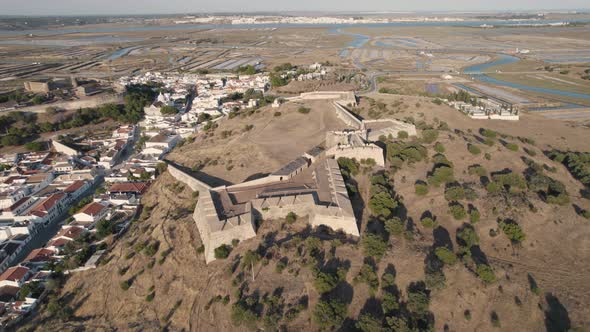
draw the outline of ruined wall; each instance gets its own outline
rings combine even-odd
[[[193,191],[197,191],[201,192],[210,190],[211,186],[208,185],[177,168],[171,164],[168,164],[167,168],[170,174],[177,180],[189,186]]]

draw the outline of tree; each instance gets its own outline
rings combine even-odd
[[[254,266],[260,261],[261,257],[258,253],[251,250],[248,250],[244,255],[243,259],[242,260],[242,267],[246,266],[250,266],[252,275],[252,280],[255,281]]]
[[[314,281],[314,286],[318,292],[318,293],[323,294],[329,292],[335,288],[339,281],[338,276],[331,273],[319,271],[316,275]]]
[[[178,113],[179,112],[177,108],[173,106],[164,106],[162,107],[161,107],[160,111],[162,115],[174,115]]]
[[[410,136],[409,135],[407,131],[399,131],[397,135],[397,138],[402,139],[406,139]]]
[[[521,227],[516,223],[512,221],[507,220],[499,223],[499,225],[502,230],[510,240],[514,243],[520,243],[525,240],[526,236],[523,231]]]
[[[389,217],[394,209],[398,206],[398,202],[387,192],[383,191],[376,194],[371,197],[369,201],[369,206],[372,212],[376,214],[376,215],[380,215],[385,217]]]
[[[433,172],[428,178],[428,183],[436,187],[440,186],[442,184],[452,182],[454,181],[454,171],[452,167],[445,166],[442,166],[435,168]]]
[[[467,215],[467,213],[463,205],[460,204],[456,202],[452,203],[449,207],[449,212],[456,220],[460,220],[464,219]]]
[[[404,229],[404,225],[403,221],[399,218],[397,217],[393,217],[393,218],[385,220],[385,225],[384,227],[388,234],[393,235],[399,235],[403,233]]]
[[[362,240],[362,244],[364,249],[365,255],[379,259],[384,255],[387,249],[387,243],[382,236],[376,234],[370,233],[366,233]]]
[[[421,219],[421,223],[424,227],[428,228],[432,228],[436,226],[438,224],[432,218],[428,217],[425,217]]]
[[[445,247],[439,247],[435,249],[435,254],[437,257],[439,259],[446,265],[450,266],[455,264],[457,260],[456,256],[452,251]]]
[[[370,313],[367,312],[360,315],[359,318],[355,324],[356,328],[363,332],[379,332],[383,331],[382,324],[382,319],[376,317]]]
[[[319,300],[314,309],[313,315],[313,319],[320,329],[331,330],[335,330],[341,326],[345,319],[347,315],[347,308],[346,304],[342,303],[335,299],[330,300]]]
[[[464,227],[457,231],[457,237],[462,243],[460,244],[467,248],[471,248],[471,247],[479,244],[479,238],[473,227],[469,225],[465,225]]]
[[[228,257],[231,252],[232,249],[231,246],[224,244],[214,249],[214,255],[216,259],[224,259]]]
[[[97,222],[96,227],[96,233],[99,238],[103,238],[113,233],[114,227],[114,226],[110,220],[102,219]]]
[[[444,196],[447,201],[457,201],[465,198],[465,191],[462,186],[458,185],[454,185],[456,186],[451,186],[446,188]]]

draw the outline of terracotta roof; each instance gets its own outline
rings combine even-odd
[[[26,202],[31,198],[27,196],[20,199],[8,208],[4,210],[12,211],[15,210],[20,206]]]
[[[73,193],[77,191],[85,185],[87,183],[84,181],[79,180],[75,181],[70,185],[66,188],[65,187],[64,192],[69,193]]]
[[[50,249],[46,248],[37,248],[39,249],[35,249],[25,258],[24,262],[44,262],[52,259],[53,254],[54,256],[54,251]]]
[[[0,276],[0,281],[8,280],[11,281],[18,281],[22,279],[29,271],[29,269],[25,267],[21,266],[15,266],[8,269],[1,275]]]
[[[65,238],[58,238],[60,239],[53,240],[48,243],[48,246],[57,247],[62,247],[66,245],[68,243],[73,241]]]
[[[101,204],[96,202],[93,202],[88,204],[79,211],[78,213],[83,213],[88,215],[93,216],[97,215],[106,208],[105,206]]]
[[[31,212],[47,212],[52,208],[64,198],[65,198],[66,194],[62,192],[57,193],[53,194],[45,199],[39,204],[35,206]]]
[[[109,189],[110,192],[130,192],[142,194],[147,190],[148,186],[146,183],[142,182],[122,182],[120,183],[116,183],[112,185]]]
[[[73,226],[69,227],[66,227],[62,228],[58,234],[54,237],[54,239],[62,237],[66,237],[69,238],[74,239],[80,236],[85,230],[83,227]]]

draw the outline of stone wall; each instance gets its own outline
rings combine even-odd
[[[224,244],[231,245],[233,239],[244,241],[256,236],[254,221],[251,205],[244,214],[225,220],[220,220],[216,210],[210,190],[201,191],[193,216],[203,244],[206,263],[209,263],[215,260],[214,250]]]
[[[70,147],[55,140],[52,140],[52,145],[55,151],[61,153],[65,154],[72,157],[76,156],[80,153],[78,151]]]
[[[203,191],[208,191],[212,187],[199,180],[184,172],[178,168],[173,165],[169,163],[167,167],[170,174],[177,180],[187,185],[194,191],[199,191],[200,193]]]
[[[341,157],[354,158],[358,161],[362,159],[368,159],[370,158],[376,161],[377,165],[381,167],[385,166],[384,150],[373,144],[369,144],[365,146],[336,146],[330,149],[326,152],[326,156],[334,156],[336,160]]]
[[[387,136],[392,135],[395,139],[399,132],[403,131],[407,132],[409,136],[417,136],[417,131],[415,125],[391,119],[386,119],[382,120],[363,120],[364,127],[369,127],[373,123],[379,123],[392,124],[390,126],[375,130],[369,129],[368,136],[368,140],[373,141],[378,141],[380,136]]]
[[[333,105],[336,111],[336,114],[338,118],[339,118],[346,124],[357,129],[363,129],[363,126],[362,121],[352,114],[337,102],[333,102]]]

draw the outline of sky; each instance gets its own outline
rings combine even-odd
[[[211,12],[238,12],[269,11],[418,11],[466,11],[489,10],[537,10],[560,9],[590,9],[590,0],[497,0],[412,0],[310,0],[139,0],[0,0],[0,15],[100,15],[107,14],[111,15],[142,14],[192,13]]]

